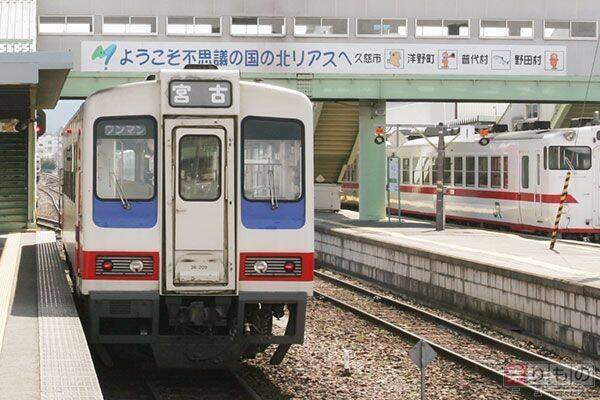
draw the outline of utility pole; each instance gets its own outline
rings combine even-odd
[[[437,149],[437,171],[436,194],[436,231],[443,231],[445,227],[444,195],[444,169],[445,147],[445,141],[444,139],[445,129],[440,123],[439,130],[439,137]]]

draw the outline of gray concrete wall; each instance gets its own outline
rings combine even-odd
[[[595,46],[595,40],[551,41],[543,40],[543,20],[548,19],[595,21],[600,20],[600,8],[597,0],[503,0],[429,0],[425,1],[403,0],[207,0],[200,1],[127,0],[38,0],[38,15],[95,15],[95,34],[83,36],[65,35],[38,35],[38,50],[54,50],[73,51],[75,58],[75,70],[79,67],[80,42],[86,40],[176,41],[208,42],[215,41],[235,42],[240,41],[307,42],[377,42],[426,43],[488,44],[496,43],[526,45],[563,44],[567,46],[568,60],[568,74],[573,75],[588,75]],[[278,38],[234,37],[229,35],[229,16],[254,16],[287,16],[287,36]],[[293,33],[293,20],[295,16],[350,17],[349,38],[294,38]],[[101,36],[101,15],[158,16],[158,36]],[[415,39],[415,18],[470,18],[471,34],[470,39]],[[183,16],[223,16],[222,36],[216,37],[166,36],[166,16]],[[534,20],[535,38],[526,40],[496,40],[479,38],[479,19],[513,19]],[[387,17],[408,19],[408,38],[402,39],[356,37],[355,21],[356,17]]]
[[[437,255],[406,247],[377,241],[340,232],[334,232],[322,226],[317,226],[315,236],[315,249],[318,262],[332,266],[342,271],[380,283],[395,290],[427,301],[440,303],[459,310],[472,316],[476,314],[520,327],[525,333],[548,342],[595,357],[600,356],[600,290],[489,266],[470,262],[451,257]]]

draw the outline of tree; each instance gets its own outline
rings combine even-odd
[[[48,158],[42,158],[40,168],[43,170],[55,170],[56,168],[56,162],[54,159]]]

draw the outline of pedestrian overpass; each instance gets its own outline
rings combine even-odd
[[[314,101],[315,139],[315,178],[324,183],[337,183],[342,179],[346,166],[352,163],[359,157],[359,184],[361,200],[361,219],[379,219],[385,215],[385,146],[374,144],[374,133],[377,126],[385,125],[385,101],[512,102],[558,103],[562,105],[554,123],[559,126],[574,116],[590,116],[598,107],[595,103],[600,103],[600,76],[570,76],[502,76],[398,75],[301,74],[254,73],[242,73],[242,79],[264,82],[301,91]],[[69,75],[61,94],[62,98],[84,98],[95,91],[120,84],[144,80],[149,73],[131,72],[82,72],[73,71]],[[587,101],[589,106],[583,111],[580,103]]]

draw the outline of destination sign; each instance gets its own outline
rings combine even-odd
[[[180,80],[175,80],[170,82],[169,89],[169,104],[173,107],[215,108],[229,108],[232,104],[232,86],[230,81],[202,81]]]
[[[108,124],[104,126],[104,136],[146,136],[147,132],[147,129],[145,125],[137,124]]]

